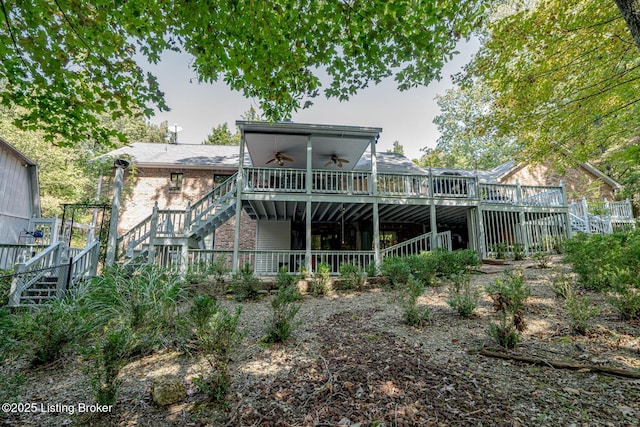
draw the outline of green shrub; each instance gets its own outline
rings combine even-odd
[[[371,261],[366,267],[366,273],[367,277],[376,277],[377,275],[377,267],[375,261]]]
[[[568,312],[571,322],[572,331],[581,335],[585,334],[591,325],[590,322],[592,318],[599,314],[600,310],[599,307],[593,306],[591,301],[587,297],[583,296],[580,297],[570,292],[566,300]]]
[[[288,339],[292,331],[297,325],[294,320],[301,306],[293,303],[299,299],[299,292],[293,284],[289,284],[291,285],[279,287],[277,294],[271,303],[272,309],[272,315],[266,322],[266,334],[261,340],[266,343],[276,343],[283,342]]]
[[[551,261],[551,254],[548,252],[544,251],[540,251],[535,253],[532,255],[533,260],[536,262],[536,266],[541,269],[543,269],[548,268]]]
[[[630,279],[625,281],[621,280],[614,285],[612,290],[609,294],[609,302],[619,313],[622,319],[627,320],[636,320],[640,319],[640,288],[637,282],[639,280],[636,276],[636,284]]]
[[[494,245],[493,250],[495,254],[495,258],[498,259],[505,259],[507,250],[508,247],[506,243],[499,243]]]
[[[531,294],[531,289],[525,282],[524,277],[521,270],[505,270],[503,274],[503,278],[496,278],[494,284],[490,285],[486,287],[486,292],[490,295],[494,302],[494,309],[497,311],[502,311],[516,313],[520,313],[523,306],[526,300]]]
[[[425,292],[425,286],[423,282],[409,274],[409,277],[401,295],[400,302],[403,312],[403,322],[408,325],[413,326],[419,326],[429,319],[430,313],[428,308],[420,309],[417,306],[417,300]]]
[[[488,328],[487,333],[501,346],[508,349],[514,349],[520,341],[521,337],[515,325],[512,314],[502,311],[499,314],[499,319],[498,323],[491,323]]]
[[[405,258],[397,256],[392,256],[390,257],[385,257],[382,262],[380,267],[381,275],[388,281],[389,285],[393,288],[402,286],[407,283],[409,276],[411,273],[411,268]]]
[[[203,391],[217,401],[221,401],[225,398],[231,383],[231,377],[229,371],[229,366],[232,356],[240,345],[245,333],[239,330],[239,318],[243,308],[238,307],[234,315],[229,314],[226,310],[220,309],[216,304],[210,319],[205,326],[197,331],[197,346],[202,354],[204,365],[199,376],[194,379],[194,383]]]
[[[309,290],[311,294],[318,296],[321,295],[326,295],[330,290],[330,269],[329,265],[323,262],[319,264],[318,269],[314,274],[311,281]]]
[[[254,275],[254,271],[250,263],[246,263],[240,268],[238,272],[234,274],[231,283],[231,287],[237,301],[253,300],[257,299],[260,295],[259,291],[262,290],[262,284],[259,278]]]
[[[217,309],[217,301],[213,298],[207,295],[198,295],[193,298],[193,303],[189,310],[189,317],[195,327],[197,332],[205,329],[212,316],[214,315]]]
[[[555,295],[560,298],[567,299],[571,295],[573,295],[573,285],[572,281],[570,277],[563,273],[558,273],[553,277],[552,282],[552,289]]]
[[[13,271],[9,269],[0,269],[0,307],[3,307],[7,305],[9,299],[9,295],[12,281],[13,277],[12,275]]]
[[[524,259],[525,257],[524,244],[520,243],[514,243],[512,247],[513,257],[515,261],[519,261]]]
[[[362,291],[365,281],[364,270],[359,265],[342,263],[339,268],[339,272],[341,276],[344,280],[347,289],[351,290]]]
[[[449,295],[447,302],[451,307],[457,311],[460,316],[465,317],[470,317],[473,313],[479,301],[480,295],[479,290],[471,288],[470,275],[468,272],[463,272],[450,276]]]
[[[97,402],[102,405],[113,405],[116,401],[116,397],[119,386],[118,375],[121,369],[127,362],[132,350],[131,346],[134,332],[126,327],[113,330],[107,330],[105,334],[97,337],[89,352],[89,356],[92,362],[91,367],[92,371],[91,386],[94,392]]]

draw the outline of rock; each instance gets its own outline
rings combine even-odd
[[[186,397],[186,387],[183,380],[175,375],[164,375],[155,379],[154,380],[151,389],[151,395],[154,402],[158,405],[163,406],[179,402]]]

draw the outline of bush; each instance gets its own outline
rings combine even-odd
[[[301,306],[293,303],[299,299],[299,293],[296,287],[292,283],[291,285],[279,287],[278,291],[275,297],[272,301],[272,316],[266,321],[266,334],[261,341],[267,343],[277,343],[286,341],[297,324],[293,320],[297,314]]]
[[[330,290],[330,269],[329,265],[323,262],[319,264],[318,269],[313,276],[310,285],[310,291],[314,296],[323,295],[327,294]]]
[[[233,316],[216,305],[213,307],[210,319],[203,327],[197,330],[197,346],[203,356],[204,366],[200,376],[194,378],[194,383],[203,391],[219,402],[223,400],[227,393],[231,383],[231,377],[229,371],[229,365],[233,354],[241,343],[245,334],[238,329],[240,315],[242,311],[241,307],[237,308],[236,312]]]
[[[524,259],[525,257],[524,244],[520,243],[514,243],[512,249],[513,253],[513,257],[515,261],[520,261]]]
[[[583,335],[585,334],[591,325],[590,320],[597,315],[600,311],[599,307],[594,307],[589,299],[584,296],[579,297],[570,292],[567,298],[567,307],[569,316],[571,320],[571,326],[573,331],[578,334]]]
[[[234,274],[231,283],[231,287],[237,301],[254,300],[258,298],[260,294],[259,291],[262,290],[262,284],[259,278],[254,275],[254,271],[250,263],[246,263],[240,268],[238,272]]]
[[[494,302],[494,308],[496,312],[500,311],[516,313],[520,313],[525,302],[531,293],[530,287],[526,283],[522,271],[505,270],[502,279],[499,278],[495,279],[495,283],[486,288],[487,293],[490,295]]]
[[[365,281],[364,270],[359,266],[354,264],[350,264],[342,263],[339,268],[339,272],[341,276],[345,282],[346,288],[350,290],[362,291]]]
[[[548,268],[551,261],[551,254],[548,252],[544,251],[540,251],[533,254],[532,257],[536,263],[536,266],[541,269],[543,269]]]
[[[563,273],[557,273],[553,278],[552,285],[552,289],[555,295],[560,298],[566,299],[573,294],[573,285],[572,281],[570,277]]]
[[[0,307],[3,307],[7,305],[9,299],[9,295],[12,281],[13,277],[12,275],[13,271],[9,269],[0,269]]]
[[[131,354],[131,348],[133,332],[126,327],[111,331],[107,331],[105,335],[98,336],[95,342],[89,352],[92,362],[92,371],[91,386],[94,392],[98,404],[105,405],[113,405],[116,401],[116,397],[119,385],[118,376],[121,369],[126,363]]]
[[[513,318],[513,316],[508,313],[501,311],[499,314],[499,322],[490,324],[487,331],[488,335],[492,337],[502,347],[509,349],[515,348],[520,341],[521,337],[516,327]]]
[[[636,320],[640,319],[640,288],[637,283],[639,277],[636,277],[636,284],[629,278],[626,280],[620,280],[614,285],[612,290],[609,294],[609,301],[618,312],[623,320]]]
[[[468,272],[465,272],[450,276],[449,297],[446,302],[457,311],[460,316],[465,317],[470,317],[473,313],[479,301],[480,295],[479,291],[476,289],[472,289],[470,282],[470,276]]]
[[[391,288],[399,287],[405,285],[407,282],[411,273],[411,269],[405,258],[397,256],[393,256],[389,257],[385,257],[382,262],[380,268],[381,274],[388,282]]]
[[[377,267],[375,261],[371,261],[366,267],[366,271],[367,277],[376,277],[377,275]]]
[[[403,294],[400,299],[400,303],[403,310],[403,322],[408,325],[413,326],[419,326],[429,319],[430,314],[428,309],[426,308],[422,310],[417,308],[417,300],[425,292],[425,286],[423,282],[409,274],[405,290],[402,291]]]

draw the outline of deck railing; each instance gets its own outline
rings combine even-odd
[[[37,255],[26,262],[16,264],[14,273],[15,275],[11,285],[8,305],[12,307],[17,307],[20,303],[21,296],[24,291],[37,282],[46,274],[51,266],[55,266],[59,264],[62,253],[63,246],[61,242],[57,242],[47,248]]]
[[[0,244],[0,269],[12,269],[17,262],[21,261],[25,261],[38,254],[48,246],[44,245],[20,244]]]

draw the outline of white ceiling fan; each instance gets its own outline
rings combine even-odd
[[[269,164],[276,161],[279,166],[284,166],[284,162],[291,162],[295,161],[291,158],[280,152],[276,152],[273,158],[267,161],[265,164]]]
[[[335,154],[332,154],[329,161],[325,164],[325,167],[333,164],[340,168],[342,168],[344,163],[349,163],[349,160],[342,158],[341,158]]]

